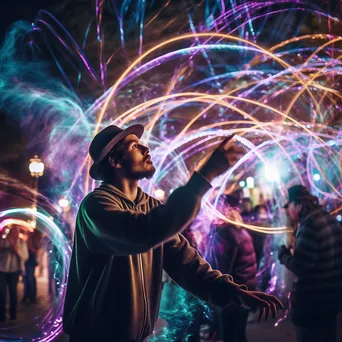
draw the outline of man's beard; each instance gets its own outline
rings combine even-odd
[[[154,166],[151,166],[153,167],[149,170],[141,174],[141,178],[138,179],[141,179],[145,178],[147,179],[151,179],[155,173],[156,170]]]
[[[147,179],[151,179],[153,176],[156,170],[154,166],[152,165],[153,166],[149,169],[143,170],[138,171],[132,170],[131,165],[127,164],[124,162],[122,166],[124,169],[125,173],[127,177],[133,180],[141,180],[145,178]]]

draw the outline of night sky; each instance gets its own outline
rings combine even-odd
[[[29,160],[37,151],[27,149],[27,144],[28,138],[20,128],[19,121],[15,116],[8,113],[5,111],[0,111],[0,144],[1,148],[0,159],[0,172],[13,178],[19,180],[28,185],[31,185],[32,179],[28,170]],[[8,28],[11,24],[19,20],[33,21],[36,14],[39,9],[49,9],[57,2],[54,0],[9,0],[1,7],[0,16],[0,40],[2,42]],[[41,188],[46,187],[48,174],[41,178]],[[7,207],[9,203],[3,203],[0,199],[0,205]]]

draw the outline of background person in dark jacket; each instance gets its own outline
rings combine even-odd
[[[24,284],[24,296],[22,302],[30,301],[33,303],[35,303],[37,299],[37,284],[35,274],[35,269],[38,264],[37,259],[37,253],[41,246],[42,234],[36,228],[33,232],[29,232],[28,235],[27,245],[29,254],[28,261],[27,259],[25,263]]]
[[[267,235],[264,233],[259,232],[255,231],[250,231],[250,235],[252,236],[255,253],[256,255],[257,265],[258,269],[261,265],[260,264],[262,259],[264,255],[264,246]],[[267,207],[264,205],[258,205],[254,207],[253,224],[256,226],[265,227],[269,227],[270,225],[270,216],[268,212]]]
[[[266,318],[271,310],[273,314],[283,305],[274,297],[258,292],[246,291],[232,281],[230,277],[212,269],[189,244],[185,238],[179,233],[188,225],[198,212],[202,197],[209,188],[213,178],[221,174],[237,161],[243,150],[233,145],[230,138],[225,139],[204,164],[199,173],[195,172],[186,185],[174,191],[165,205],[143,192],[138,186],[139,179],[152,177],[155,171],[148,149],[139,140],[143,133],[143,126],[135,125],[123,130],[116,126],[110,126],[96,135],[90,146],[89,152],[94,162],[90,170],[91,178],[105,181],[84,199],[80,206],[77,218],[64,310],[63,321],[64,330],[70,337],[70,342],[101,341],[144,341],[152,332],[158,315],[162,284],[162,268],[182,287],[203,300],[222,306],[235,302],[265,312]]]
[[[222,203],[220,206],[219,211],[223,213],[232,221],[237,222],[236,224],[231,224],[218,219],[212,224],[211,233],[210,249],[208,259],[211,265],[223,273],[230,274],[236,282],[247,286],[249,290],[256,290],[256,284],[257,264],[253,245],[253,241],[248,231],[237,224],[243,221],[238,211],[229,205],[235,205],[230,196],[223,195],[221,198]],[[227,342],[246,342],[246,328],[249,311],[245,308],[242,308],[235,305],[231,305],[225,308],[213,307],[213,312],[216,335],[215,339]],[[236,206],[239,204],[237,200]]]
[[[253,207],[253,203],[251,199],[247,197],[246,197],[242,199],[241,204],[241,215],[245,223],[246,222],[250,222],[252,219],[254,215]]]
[[[293,286],[291,297],[292,311],[292,319],[296,326],[297,338],[298,342],[336,342],[336,328],[337,314],[342,308],[342,228],[335,218],[318,205],[318,199],[310,194],[307,188],[301,185],[296,185],[289,189],[289,200],[285,207],[296,231],[294,250],[292,254],[289,248],[282,246],[279,251],[279,261],[295,274],[297,279]]]

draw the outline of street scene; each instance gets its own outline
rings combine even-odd
[[[342,342],[342,0],[29,0],[11,0],[2,5],[0,16],[0,341],[72,342]]]

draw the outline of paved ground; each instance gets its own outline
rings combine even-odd
[[[38,282],[38,304],[19,304],[18,311],[18,320],[15,326],[3,325],[0,328],[0,342],[5,341],[18,341],[18,336],[27,335],[27,331],[37,331],[36,325],[42,315],[46,314],[51,305],[48,298],[47,282],[41,279]],[[252,323],[248,323],[248,342],[295,342],[295,332],[293,327],[290,322],[286,321],[274,328],[274,322]],[[65,336],[60,336],[54,341],[59,342],[68,342],[68,338]],[[21,300],[23,287],[21,283],[19,285],[19,297]],[[20,341],[31,341],[26,339],[20,339]],[[342,329],[342,318],[341,320],[340,328]],[[342,335],[338,342],[342,342]],[[182,342],[180,341],[169,341],[172,342]]]
[[[292,325],[288,322],[284,322],[277,327],[274,327],[272,323],[259,323],[261,324],[252,323],[248,324],[248,342],[296,342],[295,336],[295,332]],[[66,336],[61,336],[56,342],[67,342],[68,340]],[[172,342],[182,342],[180,341],[169,341]]]
[[[258,324],[252,323],[248,324],[248,342],[296,342],[294,329],[292,325],[288,322],[284,322],[277,327],[275,327],[270,323],[264,323]],[[68,340],[66,336],[62,336],[56,341],[61,342],[67,342]],[[182,342],[180,341],[169,341],[172,342]]]

